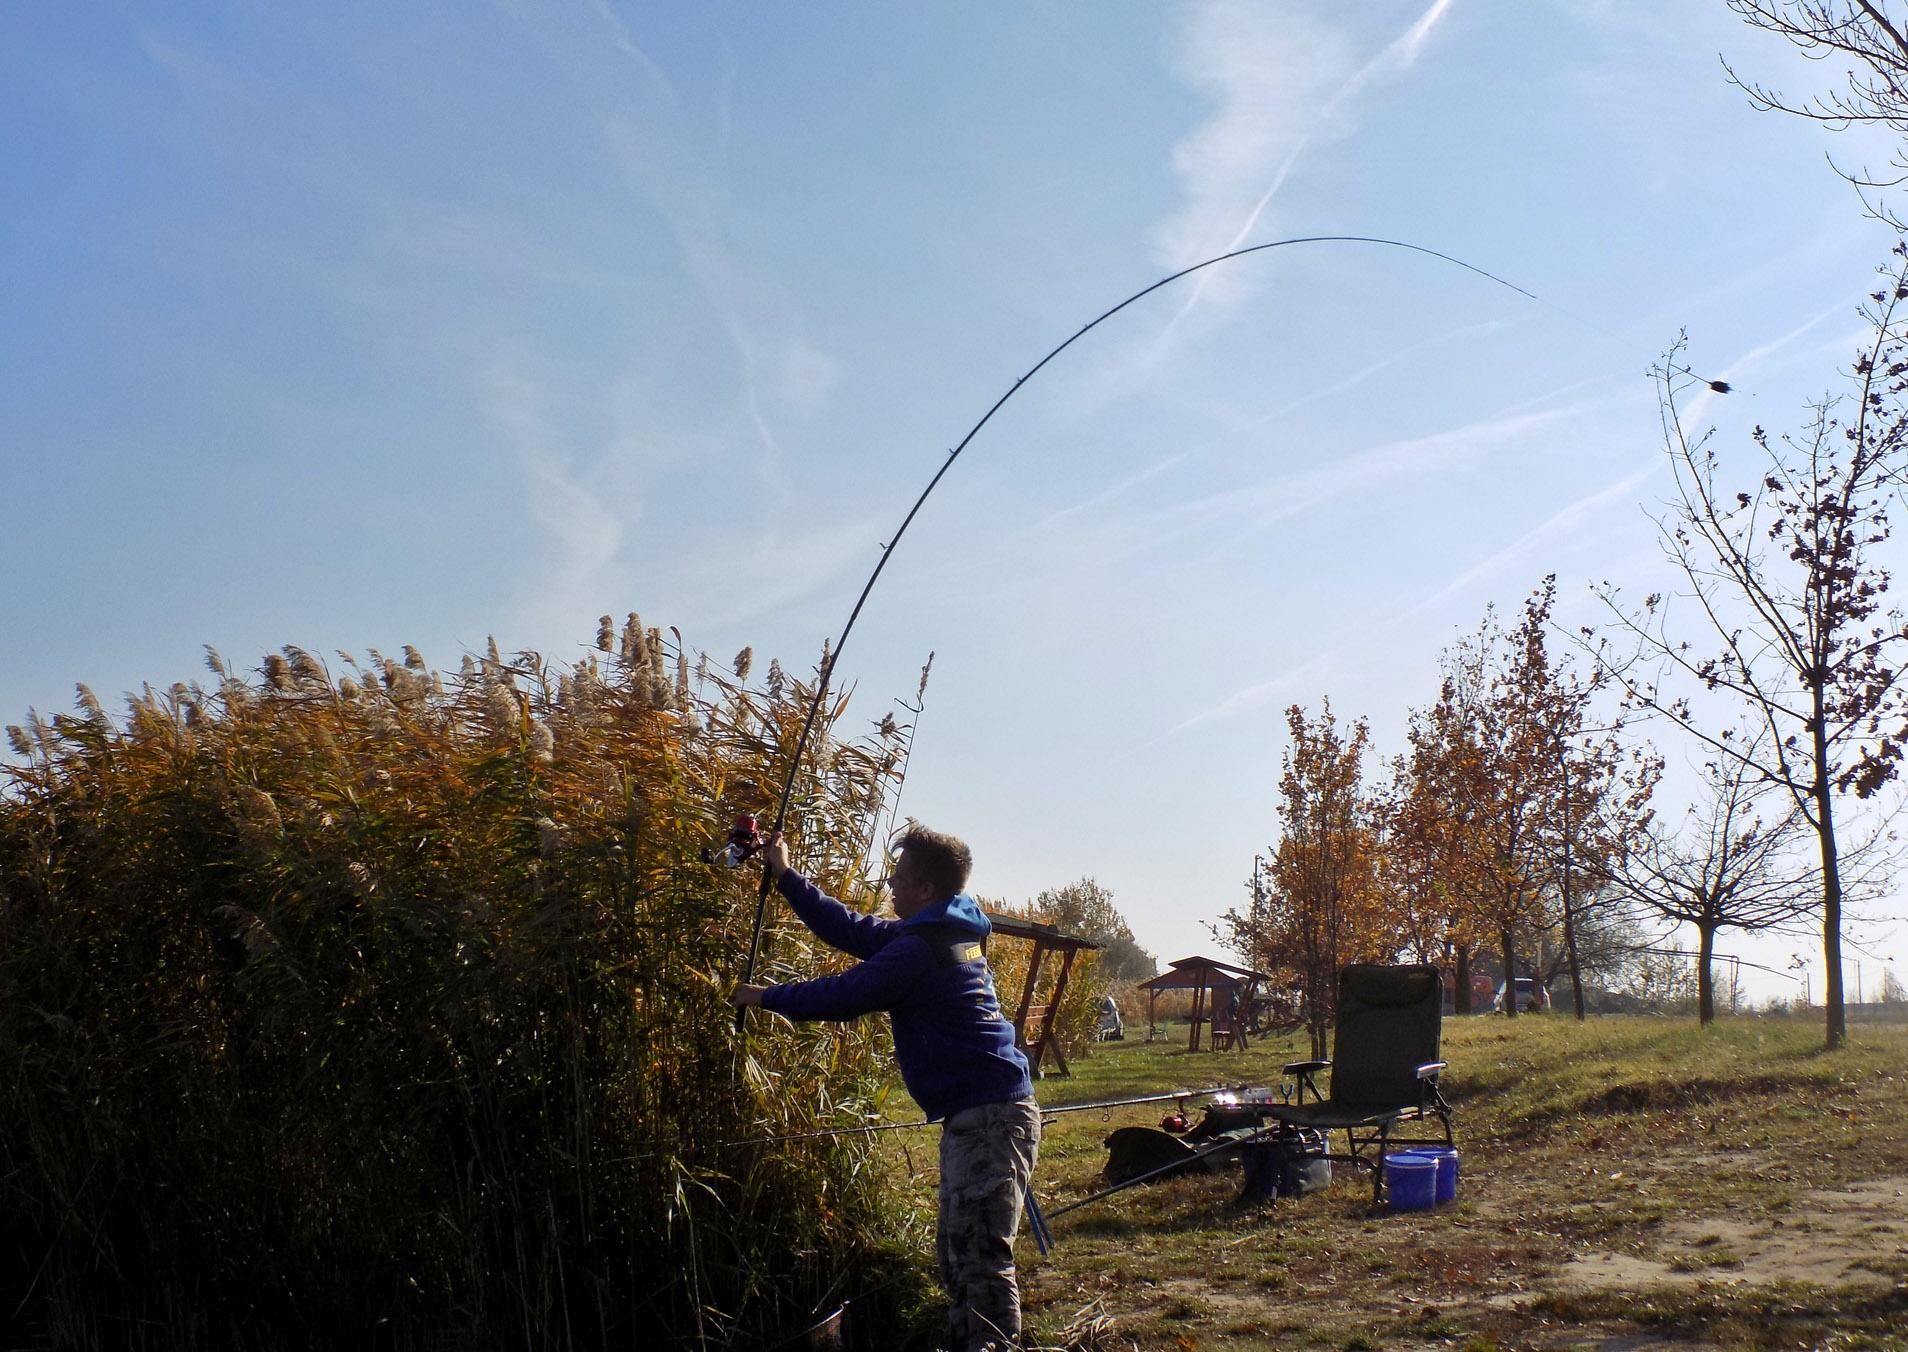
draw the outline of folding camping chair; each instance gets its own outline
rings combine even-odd
[[[1265,1105],[1265,1114],[1281,1123],[1281,1130],[1345,1131],[1349,1153],[1330,1157],[1374,1170],[1374,1205],[1382,1195],[1385,1156],[1392,1147],[1428,1144],[1455,1145],[1451,1109],[1439,1090],[1438,1076],[1447,1064],[1439,1059],[1443,986],[1436,966],[1351,965],[1340,971],[1333,1059],[1288,1063],[1283,1072],[1297,1079],[1298,1090],[1294,1103]],[[1442,1124],[1444,1138],[1392,1138],[1392,1129],[1402,1123],[1427,1121],[1434,1115]],[[1331,1069],[1331,1097],[1320,1094],[1314,1076]]]

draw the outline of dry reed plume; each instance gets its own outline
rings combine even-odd
[[[589,659],[563,668],[490,649],[444,678],[407,646],[403,660],[341,658],[341,676],[296,647],[271,656],[249,681],[211,654],[214,683],[142,692],[116,724],[86,692],[79,713],[8,730],[20,762],[0,770],[0,1168],[0,1317],[43,1346],[728,1346],[770,1342],[824,1305],[911,1272],[868,1140],[851,1136],[740,1150],[726,1141],[854,1121],[876,1109],[888,1078],[870,1026],[812,1026],[737,1043],[724,994],[746,949],[753,876],[712,870],[697,857],[739,811],[769,812],[811,690],[772,662],[768,690],[747,687],[748,649],[731,680],[688,654],[632,614],[620,634],[606,617]],[[848,896],[895,775],[894,733],[837,740],[845,699],[823,710],[824,743],[796,789],[805,867]],[[820,960],[803,935],[776,928],[765,943],[768,977],[811,974]]]

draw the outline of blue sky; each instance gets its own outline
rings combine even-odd
[[[246,664],[289,642],[320,652],[417,645],[439,666],[496,639],[564,660],[590,643],[597,614],[638,610],[721,658],[747,644],[805,665],[835,631],[903,511],[961,433],[1046,349],[1115,300],[1169,270],[1236,244],[1303,234],[1389,235],[1452,254],[1537,293],[1537,303],[1423,255],[1344,244],[1279,250],[1207,272],[1121,314],[1032,381],[973,444],[898,550],[842,662],[871,721],[937,652],[905,807],[974,843],[981,891],[1014,899],[1092,873],[1162,958],[1213,947],[1202,924],[1238,900],[1253,854],[1271,840],[1284,704],[1330,698],[1396,751],[1408,709],[1434,697],[1437,651],[1556,571],[1567,622],[1591,617],[1590,578],[1666,585],[1647,512],[1668,489],[1649,365],[1686,328],[1692,365],[1741,387],[1701,411],[1739,449],[1749,426],[1794,427],[1855,350],[1858,302],[1891,243],[1825,161],[1883,163],[1884,148],[1749,108],[1718,62],[1799,93],[1830,75],[1710,3],[1470,2],[681,6],[558,0],[453,6],[11,5],[0,17],[0,465],[4,719],[69,706],[77,680],[111,694],[195,676],[205,643]]]

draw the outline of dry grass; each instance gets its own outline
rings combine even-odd
[[[825,1303],[887,1283],[890,1307],[919,1291],[915,1228],[866,1140],[847,1136],[766,1149],[726,1143],[880,1112],[888,1098],[886,1063],[870,1027],[814,1027],[737,1041],[725,995],[747,950],[756,874],[713,871],[696,857],[739,810],[767,813],[785,774],[809,690],[772,664],[762,686],[710,672],[634,617],[584,662],[560,667],[492,650],[446,680],[415,655],[345,664],[343,677],[292,648],[247,680],[213,657],[214,684],[143,693],[117,722],[83,691],[79,713],[17,730],[0,813],[0,1313],[22,1347],[577,1346],[758,1342],[801,1326]],[[832,888],[852,890],[897,764],[898,731],[837,737],[845,700],[827,708],[795,802],[809,868]],[[819,965],[805,935],[775,925],[763,953],[770,978]]]
[[[1296,1202],[1239,1204],[1237,1171],[1139,1188],[1055,1221],[1058,1247],[1043,1259],[1023,1235],[1021,1256],[1032,1330],[1050,1345],[1066,1346],[1080,1310],[1093,1310],[1096,1345],[1151,1349],[1648,1347],[1908,1347],[1908,1029],[1857,1024],[1850,1049],[1825,1054],[1814,1020],[1724,1020],[1710,1030],[1657,1018],[1604,1018],[1584,1024],[1549,1017],[1447,1021],[1448,1090],[1456,1100],[1465,1176],[1460,1203],[1432,1214],[1375,1213],[1365,1176]],[[1303,1053],[1295,1041],[1238,1054],[1186,1053],[1178,1026],[1171,1042],[1107,1044],[1069,1080],[1041,1084],[1043,1102],[1081,1101],[1216,1080],[1276,1084],[1279,1065]],[[1094,1188],[1112,1126],[1157,1121],[1167,1105],[1055,1118],[1044,1143],[1038,1193],[1050,1209]]]

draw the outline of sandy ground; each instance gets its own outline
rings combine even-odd
[[[1348,1335],[1379,1307],[1411,1324],[1441,1316],[1451,1327],[1472,1328],[1478,1312],[1489,1310],[1499,1328],[1507,1314],[1520,1326],[1506,1346],[1615,1352],[1698,1352],[1706,1343],[1653,1336],[1618,1323],[1546,1319],[1541,1312],[1545,1296],[1573,1293],[1632,1292],[1696,1287],[1771,1287],[1794,1282],[1830,1289],[1887,1292],[1908,1256],[1908,1176],[1890,1176],[1842,1188],[1803,1192],[1774,1216],[1748,1219],[1716,1214],[1670,1217],[1638,1250],[1585,1249],[1559,1265],[1516,1251],[1515,1220],[1502,1215],[1496,1198],[1452,1224],[1463,1243],[1421,1268],[1422,1284],[1397,1271],[1381,1291],[1355,1267],[1279,1277],[1274,1285],[1183,1276],[1138,1282],[1137,1289],[1102,1275],[1097,1294],[1117,1306],[1137,1301],[1170,1320],[1184,1319],[1185,1339],[1144,1345],[1197,1349],[1204,1337],[1220,1330],[1255,1347],[1315,1345],[1320,1324],[1329,1329],[1337,1312]],[[1384,1341],[1386,1352],[1446,1352],[1464,1342],[1440,1331],[1438,1337]],[[1087,1338],[1074,1346],[1128,1348],[1135,1345],[1111,1336],[1103,1342]],[[1493,1236],[1489,1250],[1475,1248],[1480,1233]],[[1302,1307],[1303,1326],[1291,1318]],[[1260,1234],[1252,1242],[1277,1242]]]
[[[1844,1286],[1888,1288],[1894,1280],[1877,1266],[1896,1266],[1908,1256],[1908,1176],[1872,1180],[1847,1189],[1814,1191],[1802,1195],[1782,1216],[1766,1220],[1740,1220],[1725,1216],[1692,1217],[1667,1221],[1656,1255],[1595,1251],[1575,1257],[1549,1280],[1560,1287],[1640,1289],[1652,1286],[1723,1282],[1753,1285],[1800,1282],[1830,1287]]]

